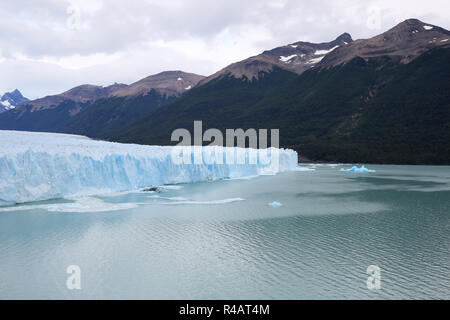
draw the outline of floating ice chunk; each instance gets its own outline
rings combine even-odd
[[[183,188],[183,186],[173,185],[168,185],[166,186],[156,186],[145,188],[142,191],[142,192],[147,193],[159,193],[166,192],[170,190],[179,190]]]
[[[55,204],[47,205],[45,209],[51,212],[71,212],[75,213],[94,212],[106,212],[122,210],[127,210],[132,209],[137,207],[137,205],[133,203],[108,203],[99,199],[87,197],[88,198],[82,198],[72,203],[60,204]]]
[[[364,165],[359,168],[357,166],[353,166],[353,167],[349,169],[344,169],[342,167],[340,171],[350,172],[361,173],[365,173],[376,172],[376,170],[371,170],[367,169]]]
[[[446,39],[441,40],[441,42],[447,42],[449,39],[448,38]]]
[[[283,205],[280,203],[275,201],[271,203],[268,204],[271,206],[275,208],[281,207]]]
[[[161,189],[166,190],[178,190],[183,189],[183,186],[179,185],[168,185],[164,186],[160,186]]]
[[[163,197],[158,195],[154,195],[150,197],[152,198],[165,200],[174,201],[189,201],[189,199],[182,197]]]
[[[294,170],[292,171],[296,171],[305,172],[315,171],[315,169],[306,167],[298,167]]]
[[[133,209],[138,207],[138,204],[134,203],[109,203],[104,201],[97,198],[89,197],[82,197],[80,198],[72,198],[73,202],[66,203],[46,204],[26,205],[22,206],[0,207],[0,212],[19,211],[26,211],[39,209],[44,210],[51,212],[81,213],[107,212],[125,210]]]
[[[190,85],[189,86],[185,88],[185,90],[189,90],[193,87]]]

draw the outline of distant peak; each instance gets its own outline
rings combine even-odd
[[[408,19],[400,23],[396,26],[395,25],[394,29],[403,29],[407,30],[413,28],[419,28],[426,25],[431,25],[426,23],[425,23],[420,20],[415,18],[410,18],[412,19]]]
[[[396,34],[401,36],[420,33],[422,31],[430,31],[437,32],[443,34],[448,37],[449,31],[443,28],[433,24],[427,23],[417,19],[408,19],[398,24],[391,29],[385,32],[383,35],[391,35]],[[436,34],[428,41],[436,40],[433,37],[436,37]]]
[[[403,24],[409,24],[407,25],[416,24],[424,24],[423,22],[418,19],[414,18],[409,18],[411,19],[408,19],[400,23],[400,25]]]
[[[341,34],[338,38],[337,36],[336,41],[343,41],[348,43],[353,41],[353,40],[350,34],[348,33],[345,33]]]
[[[22,97],[23,99],[23,96],[21,92],[17,89],[14,90],[10,92],[6,92],[5,95],[9,95],[17,97]]]
[[[162,76],[160,75],[169,76],[174,76],[182,74],[184,74],[186,73],[180,70],[170,70],[168,71],[164,71],[154,75],[152,76]]]
[[[24,97],[18,89],[16,89],[10,92],[7,92],[3,95],[0,94],[0,112],[4,111],[4,110],[6,106],[6,110],[13,109],[17,106],[24,102],[28,101],[28,99]]]

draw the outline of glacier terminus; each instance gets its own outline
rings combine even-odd
[[[293,150],[268,148],[263,150],[243,149],[237,150],[244,153],[247,160],[249,156],[249,150],[259,155],[277,151],[278,162],[276,168],[261,161],[253,162],[229,164],[225,161],[221,163],[181,164],[173,162],[172,154],[174,146],[153,146],[116,143],[92,140],[83,136],[48,133],[38,133],[15,131],[0,131],[0,205],[5,205],[61,198],[69,196],[80,196],[130,190],[152,186],[171,184],[190,183],[247,177],[260,175],[275,174],[296,169],[298,161],[297,153]],[[211,151],[223,151],[231,148],[217,147],[198,147],[205,157],[211,156]]]

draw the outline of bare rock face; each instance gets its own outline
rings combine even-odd
[[[169,96],[178,96],[196,86],[198,82],[204,78],[204,76],[180,71],[168,71],[147,77],[128,86],[115,91],[110,96],[128,96],[145,95],[153,89],[159,93]]]
[[[324,56],[342,46],[346,46],[353,41],[349,33],[344,33],[333,41],[324,43],[320,43],[298,42],[266,51],[261,54],[230,65],[200,82],[200,84],[204,84],[214,79],[226,76],[231,76],[238,79],[245,78],[249,80],[258,79],[261,72],[266,73],[270,72],[276,67],[300,74],[318,64],[324,57]]]
[[[324,57],[319,66],[324,67],[335,66],[349,61],[358,56],[365,59],[370,58],[385,56],[401,61],[403,63],[408,63],[423,53],[433,48],[440,46],[446,46],[450,45],[450,32],[443,28],[422,22],[416,19],[408,19],[384,33],[369,39],[365,39],[357,40],[344,46],[338,48]]]

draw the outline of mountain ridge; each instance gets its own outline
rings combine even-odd
[[[383,56],[388,56],[394,59],[398,59],[402,63],[408,63],[425,52],[438,46],[445,46],[450,45],[450,31],[431,24],[425,23],[417,19],[407,19],[382,34],[366,39],[359,39],[354,41],[343,47],[338,48],[324,57],[317,67],[326,67],[335,66],[349,61],[358,56],[362,58],[373,58]]]
[[[334,40],[329,42],[315,43],[299,41],[294,43],[264,51],[260,54],[232,64],[213,74],[200,82],[199,85],[203,85],[214,79],[229,75],[239,79],[244,78],[251,81],[255,78],[257,80],[261,73],[266,73],[270,72],[276,67],[298,74],[300,74],[309,69],[314,67],[324,56],[338,47],[352,42],[353,40],[350,34],[344,32]]]
[[[9,110],[0,116],[0,129],[18,130],[60,132],[66,132],[71,128],[76,131],[76,126],[69,125],[78,114],[83,113],[86,109],[99,107],[101,111],[92,110],[88,113],[96,114],[105,121],[104,125],[118,116],[111,110],[109,114],[104,109],[103,101],[109,99],[114,101],[113,106],[122,116],[126,116],[124,108],[131,113],[135,111],[132,106],[128,104],[127,99],[143,96],[150,96],[146,99],[150,110],[178,96],[192,88],[204,77],[199,75],[177,71],[168,71],[149,76],[129,85],[118,83],[108,86],[101,86],[89,84],[79,85],[59,94],[51,95],[31,101],[25,101],[14,109]],[[89,127],[96,128],[100,124],[94,118]],[[139,108],[138,116],[143,114],[145,108]],[[115,104],[119,101],[122,103],[122,107]],[[132,114],[127,118],[134,119]],[[81,126],[86,128],[86,123]]]
[[[353,40],[346,32],[332,41],[318,44],[301,41],[275,48],[228,66],[207,78],[186,74],[185,79],[174,71],[158,74],[160,78],[169,77],[173,86],[160,85],[150,77],[129,85],[120,85],[94,101],[80,100],[65,100],[56,108],[32,112],[30,104],[21,115],[17,109],[0,114],[0,128],[20,130],[45,131],[82,134],[92,137],[130,143],[153,144],[174,144],[170,140],[171,132],[178,128],[190,128],[194,120],[202,120],[205,127],[223,130],[227,128],[279,128],[281,146],[295,149],[300,155],[315,161],[323,161],[413,164],[450,164],[450,99],[448,87],[450,83],[450,48],[448,44],[449,32],[445,29],[413,19],[408,19],[380,35],[367,39]],[[98,88],[82,86],[71,93],[81,97],[88,92],[97,92]],[[185,84],[187,80],[198,81],[197,85]]]
[[[402,64],[385,57],[365,59],[357,57],[344,64],[325,69],[313,68],[298,76],[278,68],[257,81],[245,82],[230,76],[217,79],[205,85],[195,88],[188,94],[155,111],[150,115],[119,131],[111,139],[119,142],[145,144],[174,144],[170,140],[171,132],[178,128],[192,129],[193,120],[203,120],[203,128],[217,128],[223,132],[227,128],[253,128],[280,129],[280,143],[282,147],[294,149],[302,156],[313,161],[406,164],[450,164],[450,93],[447,86],[450,81],[450,64],[443,63],[450,60],[450,47],[439,47],[426,52],[408,64]]]

